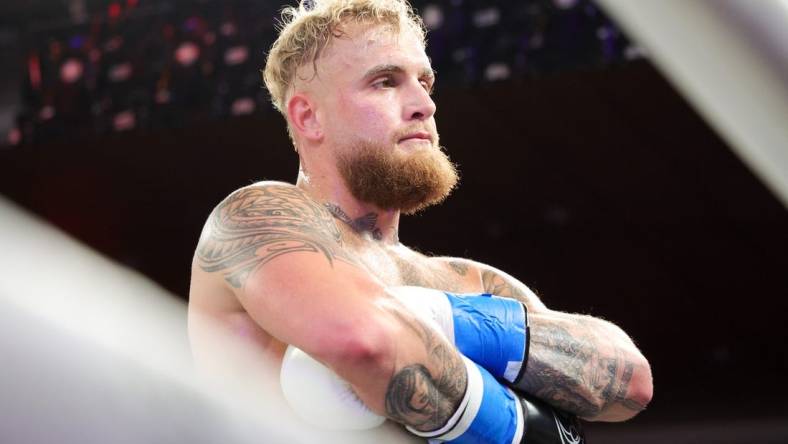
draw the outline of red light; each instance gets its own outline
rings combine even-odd
[[[163,35],[166,40],[171,40],[173,39],[175,35],[175,31],[174,27],[170,24],[166,24],[163,28],[162,31]]]
[[[11,145],[17,145],[21,142],[22,136],[20,129],[15,127],[11,129],[8,133],[7,138],[7,142]]]
[[[126,3],[128,8],[133,8],[137,6],[139,2],[138,0],[127,0]]]
[[[175,58],[181,65],[186,66],[190,66],[199,58],[200,54],[200,48],[195,44],[191,42],[184,42],[176,49],[175,54]]]
[[[37,55],[32,54],[28,60],[28,67],[31,85],[33,89],[39,89],[41,85],[42,78],[39,59]]]
[[[109,5],[108,10],[108,15],[111,19],[115,19],[119,17],[122,11],[121,8],[120,4],[116,3],[113,3]]]
[[[236,46],[226,50],[224,58],[226,64],[231,66],[238,65],[244,63],[248,59],[249,51],[246,46]]]
[[[125,110],[115,115],[113,119],[113,125],[116,131],[124,131],[134,129],[136,125],[136,115],[130,110]]]
[[[61,65],[60,72],[60,77],[63,82],[67,84],[71,84],[75,83],[81,79],[84,71],[84,67],[83,63],[79,60],[75,58],[70,58]]]

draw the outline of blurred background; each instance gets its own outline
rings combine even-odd
[[[648,51],[630,39],[599,5],[587,0],[421,0],[413,2],[430,30],[428,53],[439,76],[435,98],[442,141],[463,175],[460,188],[441,206],[402,220],[401,241],[426,253],[467,257],[499,267],[529,284],[551,308],[603,317],[625,328],[652,363],[656,394],[649,409],[627,424],[589,426],[589,436],[601,442],[651,442],[648,437],[699,436],[686,442],[788,442],[787,404],[788,211],[655,67]],[[108,257],[144,274],[186,300],[191,259],[201,227],[213,206],[234,189],[259,180],[295,180],[298,160],[288,141],[283,120],[272,107],[259,73],[274,37],[281,3],[261,0],[32,0],[0,3],[0,193]]]

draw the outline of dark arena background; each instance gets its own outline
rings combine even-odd
[[[437,72],[437,122],[445,146],[462,173],[461,187],[442,205],[402,220],[400,239],[426,253],[467,257],[494,265],[525,281],[552,309],[590,314],[613,321],[629,333],[652,364],[655,392],[650,408],[631,421],[618,424],[587,424],[590,443],[788,443],[788,321],[788,213],[783,201],[738,155],[729,142],[675,87],[647,50],[626,32],[600,4],[582,0],[487,1],[431,0],[413,2],[430,30],[428,53]],[[272,108],[260,74],[282,4],[274,1],[34,0],[0,4],[0,195],[124,267],[141,273],[181,299],[187,299],[192,254],[204,222],[211,209],[232,190],[259,180],[295,181],[298,160],[287,138],[284,121]],[[23,432],[6,429],[13,398],[2,392],[20,380],[0,382],[0,442],[31,442]],[[30,286],[51,276],[34,261],[17,265],[31,273]],[[58,442],[98,442],[87,432]],[[9,346],[0,359],[29,359]],[[17,252],[0,243],[7,262],[16,261]],[[731,82],[729,89],[757,89],[760,85]],[[141,424],[167,420],[152,413]],[[90,274],[69,277],[76,281],[96,278]],[[5,294],[27,291],[0,286]],[[58,361],[50,360],[50,372],[58,372]],[[82,416],[88,429],[93,418]]]

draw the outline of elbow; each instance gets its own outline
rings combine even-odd
[[[346,362],[350,362],[357,366],[372,368],[382,368],[387,366],[385,365],[393,360],[393,355],[392,338],[385,329],[375,326],[371,328],[365,328],[361,331],[353,333],[354,338],[346,342],[343,352],[343,358]]]
[[[318,359],[326,363],[341,375],[345,375],[350,380],[355,379],[350,375],[367,374],[379,374],[389,370],[394,360],[393,336],[385,326],[372,322],[361,322],[335,330],[330,334],[326,335],[321,338],[324,345]]]
[[[622,391],[623,395],[616,399],[614,403],[597,420],[613,422],[621,422],[631,419],[646,409],[653,397],[653,381],[651,369],[647,360],[642,355],[637,359],[633,360],[631,378],[628,382],[628,387],[623,386],[626,382],[626,370],[625,373],[625,378],[622,382]]]
[[[650,366],[647,360],[641,356],[641,361],[634,372],[629,394],[625,400],[629,408],[633,412],[632,417],[645,409],[651,401],[653,396],[653,378]]]
[[[630,361],[631,371],[625,369],[619,384],[619,394],[612,399],[600,403],[599,408],[594,412],[583,416],[587,421],[621,422],[631,419],[646,409],[653,396],[653,383],[650,365],[644,357],[640,356]]]

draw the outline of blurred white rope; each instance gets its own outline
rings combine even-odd
[[[788,93],[788,0],[660,0],[656,1],[596,0],[630,36],[645,48],[655,64],[719,134],[726,139],[737,154],[788,208]]]

